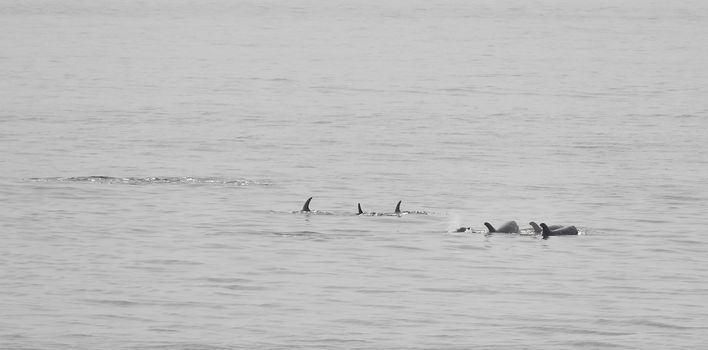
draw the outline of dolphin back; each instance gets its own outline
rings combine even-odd
[[[551,231],[553,232],[558,232],[558,235],[578,235],[579,233],[576,227],[571,225],[572,226],[567,226],[554,230]]]
[[[538,234],[543,232],[543,230],[537,223],[532,221],[533,222],[529,222],[529,225],[533,228],[534,232]],[[564,227],[564,225],[547,225],[549,229],[549,230],[554,231],[552,230],[557,230]]]
[[[578,231],[576,227],[571,225],[570,226],[566,226],[551,230],[549,226],[542,222],[541,226],[543,229],[543,237],[546,238],[550,236],[574,235],[578,235]]]
[[[496,229],[497,232],[508,233],[519,233],[520,231],[518,224],[514,221],[510,221],[505,223]]]

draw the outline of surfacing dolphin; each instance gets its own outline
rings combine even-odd
[[[502,233],[520,233],[520,230],[518,225],[514,220],[507,222],[502,225],[497,229],[494,228],[490,223],[486,222],[484,224],[488,229],[490,234],[491,233],[497,232]]]
[[[311,212],[309,205],[313,197],[311,197],[307,199],[301,210],[301,212]]]
[[[364,212],[361,207],[361,203],[357,203],[357,208],[358,210],[357,215],[379,216],[399,216],[411,213],[408,211],[402,211],[400,210],[400,206],[402,201],[399,200],[397,204],[393,213],[389,213],[369,212]]]
[[[357,215],[374,216],[399,216],[410,214],[414,214],[431,215],[425,211],[413,211],[401,210],[401,206],[402,200],[399,200],[393,212],[364,212],[361,207],[360,203],[357,204]]]
[[[402,202],[403,201],[399,200],[396,206],[394,211],[394,215],[400,216],[402,215],[411,214],[430,215],[431,215],[429,212],[425,211],[402,211],[400,208]]]
[[[552,230],[544,223],[539,224],[543,230],[543,238],[546,239],[550,236],[574,235],[578,235],[578,231],[576,227],[571,225],[572,226],[566,226],[553,230]]]
[[[309,214],[316,215],[336,215],[332,212],[317,210],[311,210],[310,207],[310,203],[313,198],[314,197],[309,197],[306,201],[300,211],[295,211],[292,213],[301,213],[311,215]]]
[[[533,229],[536,234],[542,233],[543,231],[543,229],[536,223],[532,221],[528,223]],[[565,226],[561,225],[549,225],[548,227],[551,231],[559,229]]]
[[[362,216],[380,216],[384,215],[383,213],[373,212],[364,212],[361,207],[360,203],[357,204],[358,209],[358,213],[355,215]]]
[[[394,214],[399,215],[405,214],[409,214],[409,212],[407,211],[402,212],[400,209],[400,207],[402,200],[399,200],[395,208]]]

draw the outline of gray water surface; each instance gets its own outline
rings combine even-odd
[[[707,207],[708,53],[708,4],[698,1],[388,1],[319,2],[315,1],[51,1],[0,1],[0,349],[314,349],[702,348],[708,341]],[[577,225],[582,235],[544,239],[534,235],[485,234],[484,221],[498,225],[514,219],[526,230],[529,221]],[[357,202],[367,211],[392,213],[398,199],[409,215],[355,216]],[[297,212],[311,195],[313,214]],[[459,226],[472,226],[472,232],[454,233]]]

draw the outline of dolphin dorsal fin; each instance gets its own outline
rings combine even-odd
[[[486,222],[484,224],[488,229],[490,233],[496,232],[496,230],[490,223]]]
[[[549,228],[548,227],[545,223],[541,223],[540,226],[542,227],[543,231],[543,238],[547,238],[550,234],[551,233]]]
[[[359,215],[363,214],[363,213],[360,203],[358,203],[358,214],[356,215]]]
[[[303,206],[301,210],[303,212],[310,212],[311,210],[310,211],[309,205],[313,197],[309,197]]]
[[[396,206],[394,213],[397,214],[401,214],[400,206],[402,201],[400,200],[399,200]]]
[[[542,228],[538,226],[538,224],[532,221],[528,223],[530,224],[528,225],[532,226],[533,229],[535,233],[540,233],[542,232]]]

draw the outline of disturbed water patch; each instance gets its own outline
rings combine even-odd
[[[258,186],[268,186],[274,184],[269,180],[254,180],[238,178],[204,177],[193,177],[189,176],[179,177],[124,177],[102,176],[78,176],[76,177],[55,177],[33,178],[27,178],[24,180],[33,182],[62,183],[87,183],[110,184],[142,185],[159,184],[195,184],[216,185],[239,186],[257,185]]]

